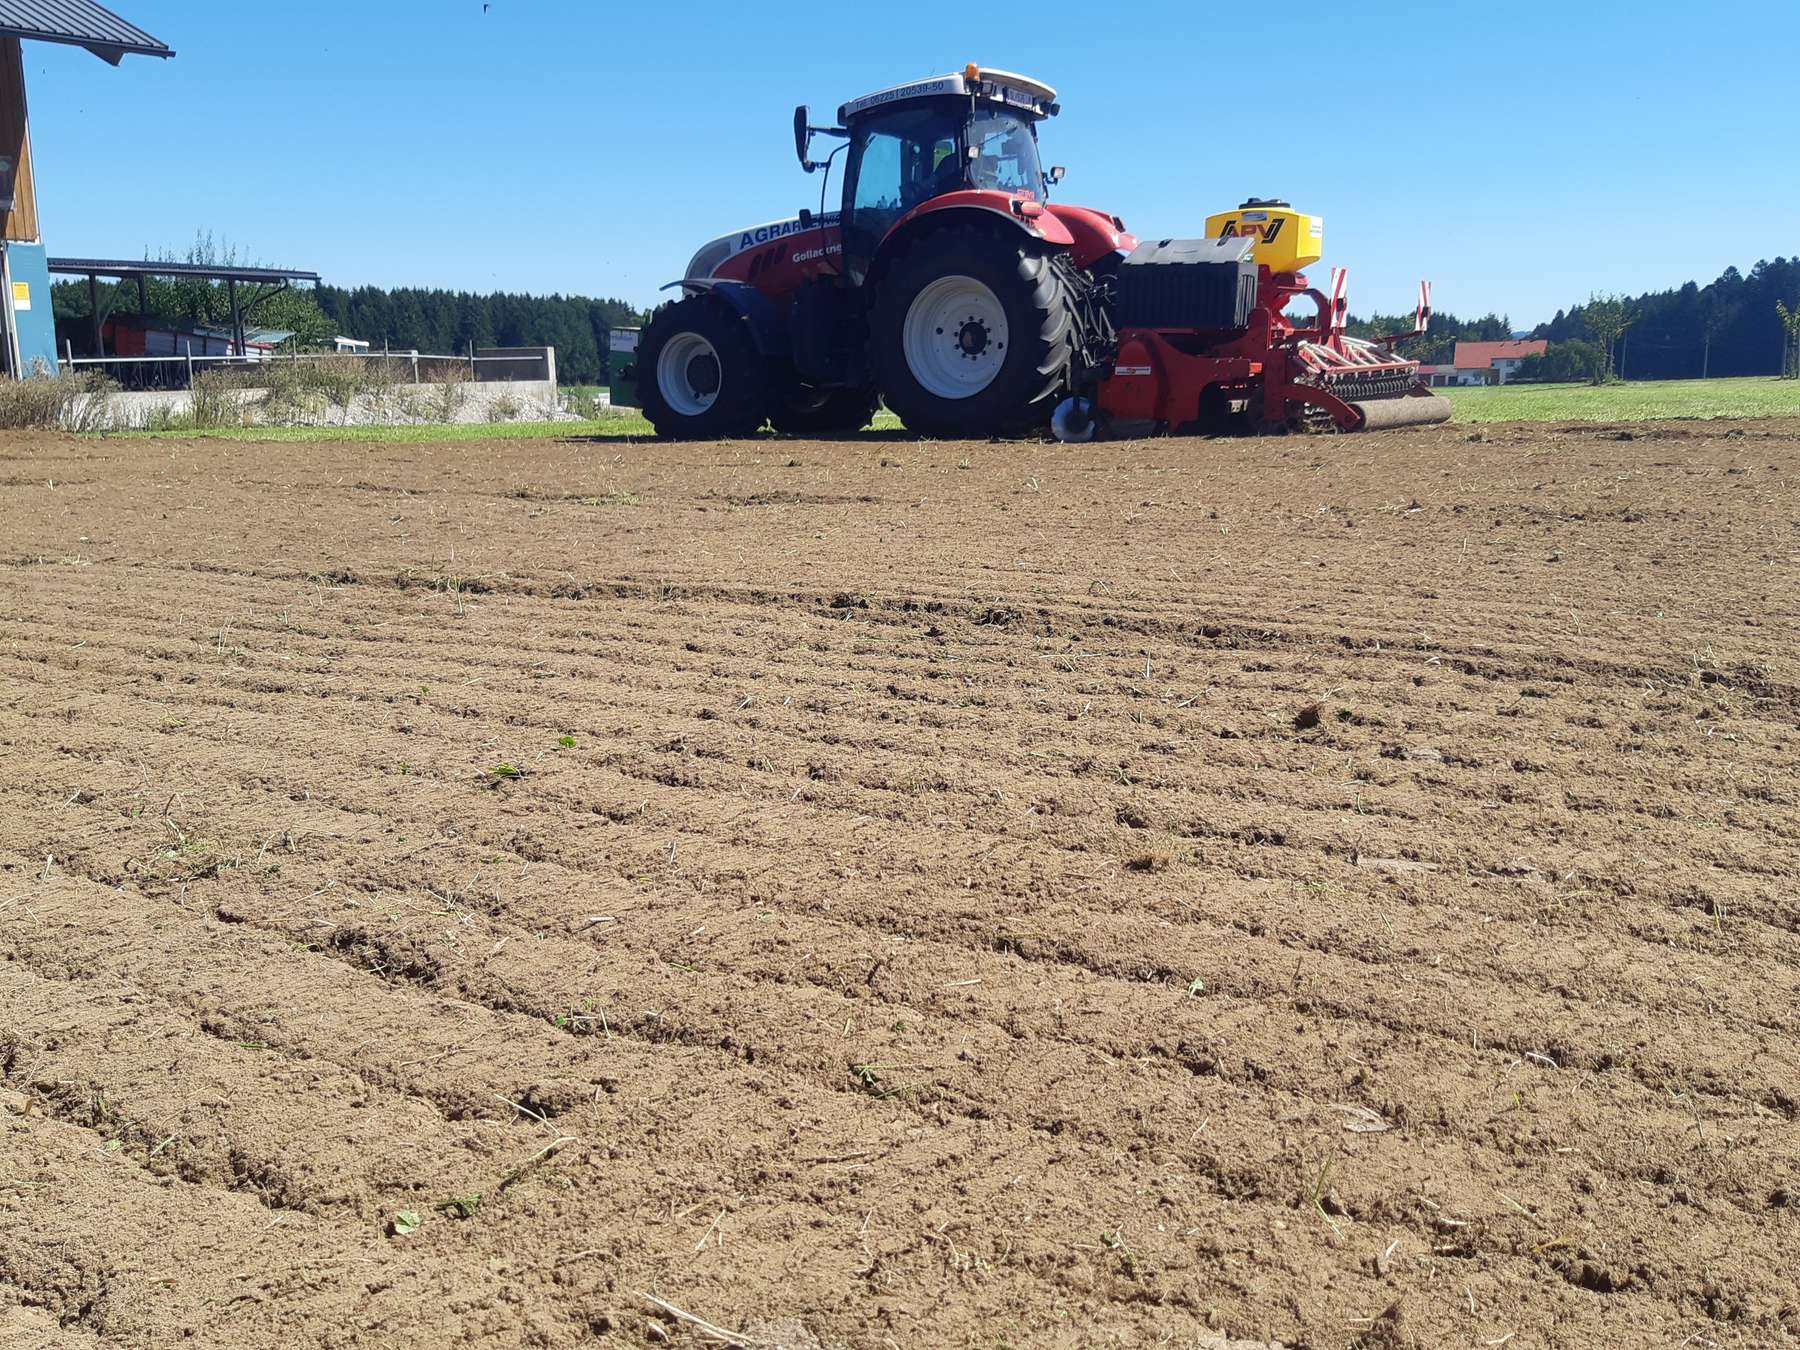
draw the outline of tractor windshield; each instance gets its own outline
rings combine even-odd
[[[1009,111],[983,109],[971,116],[967,133],[970,152],[970,184],[975,187],[1001,190],[1036,197],[1043,194],[1043,180],[1033,127],[1028,120]]]

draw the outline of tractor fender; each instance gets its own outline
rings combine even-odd
[[[1139,241],[1125,227],[1121,219],[1096,209],[1050,202],[1045,208],[1072,236],[1071,258],[1079,268],[1089,268],[1099,259],[1109,253],[1130,253]]]
[[[1060,221],[1046,212],[1034,219],[1023,218],[1007,207],[1008,194],[990,191],[970,190],[944,195],[901,217],[882,240],[869,269],[869,280],[878,280],[905,244],[927,232],[944,226],[977,223],[994,230],[1018,229],[1025,237],[1038,239],[1054,247],[1068,248],[1075,240]]]
[[[749,283],[728,279],[691,277],[662,286],[664,291],[679,287],[688,295],[705,295],[728,306],[747,322],[756,350],[763,356],[785,358],[789,354],[790,344],[785,313],[777,309],[765,294]]]
[[[1033,199],[993,189],[963,189],[940,195],[918,205],[897,220],[883,241],[883,245],[914,223],[926,217],[935,218],[946,212],[983,212],[1005,220],[1034,237],[1054,245],[1069,246],[1076,242],[1066,225],[1044,204]]]

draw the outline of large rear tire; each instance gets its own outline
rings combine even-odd
[[[768,417],[776,431],[794,436],[819,436],[848,434],[863,430],[872,419],[879,401],[875,390],[856,388],[822,389],[794,381],[778,395]]]
[[[1068,386],[1075,318],[1070,298],[1045,249],[1021,233],[955,225],[928,233],[906,246],[882,279],[873,313],[872,350],[882,398],[914,434],[943,438],[968,438],[1041,432]]]
[[[753,436],[768,417],[771,383],[766,359],[758,352],[745,321],[722,302],[704,296],[691,296],[660,309],[643,333],[637,354],[638,390],[643,411],[659,435],[680,439],[718,439]]]

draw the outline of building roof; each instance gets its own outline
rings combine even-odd
[[[320,281],[319,273],[308,271],[276,268],[224,266],[174,262],[65,258],[48,258],[48,270],[53,273],[100,276],[124,279],[139,277],[184,277],[251,282]],[[1,7],[8,1],[0,0]]]
[[[1543,355],[1547,348],[1547,339],[1476,342],[1459,342],[1455,344],[1453,359],[1455,367],[1463,369],[1487,369],[1498,359],[1517,359],[1533,355]]]
[[[92,0],[0,0],[0,36],[37,40],[81,46],[115,66],[126,54],[140,54],[168,58],[175,53],[164,43]]]
[[[245,327],[245,340],[249,343],[276,345],[294,336],[293,331],[274,328]],[[221,324],[194,323],[190,331],[195,334],[230,341],[234,336],[229,326]]]

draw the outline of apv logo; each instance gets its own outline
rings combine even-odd
[[[1285,216],[1269,220],[1265,213],[1248,213],[1241,221],[1227,220],[1221,228],[1220,237],[1238,236],[1254,238],[1263,244],[1273,244],[1286,222]]]

